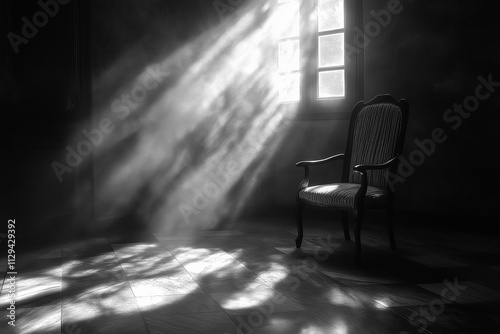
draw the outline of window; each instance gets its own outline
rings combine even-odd
[[[344,43],[345,36],[344,15],[344,0],[318,0],[318,98],[333,98],[345,96],[345,74]]]
[[[313,2],[309,0],[278,0],[277,14],[276,18],[278,25],[277,35],[278,39],[278,89],[280,102],[295,102],[301,100],[301,85],[304,77],[315,79],[314,87],[316,91],[315,98],[320,100],[344,98],[346,94],[345,37],[345,17],[344,0],[314,0],[314,6],[308,7],[300,4]],[[301,57],[301,46],[304,42],[313,46],[313,50],[308,49],[307,54]],[[311,59],[312,55],[317,55],[317,59]],[[311,43],[311,38],[316,40]],[[310,66],[306,66],[306,61]]]

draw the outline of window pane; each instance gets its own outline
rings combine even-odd
[[[319,32],[344,28],[344,0],[319,0],[318,7],[318,30]]]
[[[277,11],[275,20],[276,24],[276,31],[278,38],[299,37],[299,3],[296,1],[290,1],[279,5]]]
[[[344,65],[344,36],[343,32],[338,34],[334,34],[319,37],[319,67],[338,66]]]
[[[299,41],[297,40],[289,40],[279,43],[278,62],[279,72],[287,72],[292,71],[299,70]]]
[[[279,83],[279,102],[291,102],[300,100],[300,73],[292,73],[294,74],[283,75],[278,77]]]
[[[345,75],[344,70],[336,70],[334,71],[329,71],[319,72],[319,81],[318,85],[319,90],[318,95],[319,98],[340,97],[345,97]]]

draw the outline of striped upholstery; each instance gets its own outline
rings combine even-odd
[[[355,196],[361,185],[350,183],[332,183],[334,184],[329,184],[313,186],[308,187],[299,192],[299,198],[303,199],[312,204],[345,209],[353,209]],[[373,187],[368,186],[364,204],[364,208],[372,208],[378,206],[382,206],[387,198],[388,191]]]
[[[381,103],[368,106],[362,109],[356,118],[353,136],[352,154],[350,163],[348,183],[361,183],[361,174],[353,171],[354,166],[360,164],[379,164],[387,161],[394,157],[397,140],[402,128],[402,114],[398,106],[388,103]],[[368,171],[368,184],[378,188],[385,189],[387,180],[387,169],[380,171]]]

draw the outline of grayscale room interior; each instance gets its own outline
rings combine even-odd
[[[500,291],[499,194],[500,34],[497,1],[403,0],[0,0],[0,104],[3,116],[2,131],[0,262],[0,332],[7,334],[96,334],[105,333],[158,334],[397,334],[500,333]]]

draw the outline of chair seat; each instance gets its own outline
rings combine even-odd
[[[335,208],[348,209],[353,209],[355,197],[361,185],[354,183],[333,183],[307,187],[299,192],[299,197],[311,204]],[[388,191],[376,187],[368,186],[364,202],[364,208],[371,208],[382,207],[384,206],[389,195]]]

